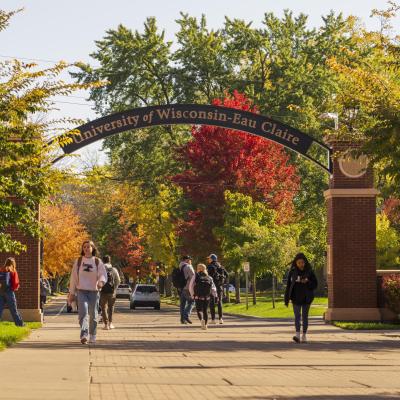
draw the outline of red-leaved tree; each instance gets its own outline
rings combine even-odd
[[[224,190],[228,190],[249,195],[255,200],[265,202],[278,212],[279,220],[283,222],[289,220],[293,212],[293,198],[298,188],[299,180],[294,166],[289,163],[289,156],[281,145],[247,133],[224,128],[209,126],[193,127],[192,128],[192,139],[178,151],[178,156],[183,163],[188,166],[184,172],[173,177],[172,180],[182,188],[186,197],[190,200],[191,208],[187,213],[186,217],[178,223],[178,233],[181,239],[183,252],[189,252],[196,256],[202,256],[211,251],[218,251],[219,245],[213,233],[213,228],[223,225]],[[212,104],[258,113],[256,109],[244,95],[235,91],[232,96],[226,96],[223,100],[217,99]]]
[[[118,237],[110,237],[108,243],[109,241],[108,249],[110,253],[120,260],[123,273],[135,278],[137,269],[140,268],[143,264],[145,256],[145,252],[142,243],[142,238],[133,234],[132,232],[124,228]]]
[[[400,199],[394,198],[395,197],[391,197],[386,200],[385,201],[383,205],[383,211],[387,216],[392,226],[393,226],[397,229],[400,229]]]

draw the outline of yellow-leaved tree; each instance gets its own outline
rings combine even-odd
[[[72,267],[73,261],[79,256],[82,242],[88,238],[88,234],[84,226],[80,221],[79,217],[73,205],[63,204],[61,205],[49,205],[42,208],[41,217],[45,230],[43,240],[43,270],[44,276],[53,279],[55,284],[55,289],[58,290],[61,282],[66,281],[69,277]]]

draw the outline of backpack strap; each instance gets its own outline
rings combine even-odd
[[[79,284],[79,274],[82,263],[83,258],[84,257],[80,256],[77,261],[77,284]]]

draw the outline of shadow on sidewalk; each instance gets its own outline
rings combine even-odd
[[[175,340],[171,339],[163,340],[154,340],[150,336],[149,340],[113,340],[112,338],[105,340],[98,339],[97,344],[90,347],[99,349],[120,350],[136,352],[140,351],[147,352],[205,352],[230,353],[238,351],[252,351],[277,352],[282,351],[301,350],[309,352],[344,351],[364,352],[369,353],[376,351],[398,351],[399,347],[399,342],[395,339],[377,340],[373,342],[337,341],[332,342],[328,341],[312,342],[305,344],[296,344],[292,342],[262,341],[246,341],[244,337],[243,340],[224,340],[221,338],[216,339],[213,335],[201,340]],[[21,348],[46,349],[54,349],[83,348],[80,343],[63,342],[22,342],[17,346]]]
[[[294,396],[273,396],[269,397],[263,396],[240,396],[230,395],[227,397],[219,397],[219,399],[240,400],[293,400],[297,399],[306,400],[336,400],[340,399],[353,400],[368,400],[375,399],[394,400],[398,400],[400,395],[400,391],[398,396],[390,395],[383,393],[378,393],[361,395],[317,395],[313,396],[308,395]]]

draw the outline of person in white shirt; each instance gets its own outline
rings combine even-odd
[[[79,320],[81,330],[80,337],[81,344],[87,344],[89,335],[89,343],[96,343],[97,324],[99,297],[99,291],[103,287],[107,280],[107,274],[104,265],[100,259],[96,257],[97,250],[93,242],[88,240],[82,243],[81,256],[75,262],[71,274],[69,292],[69,304],[77,297]]]

